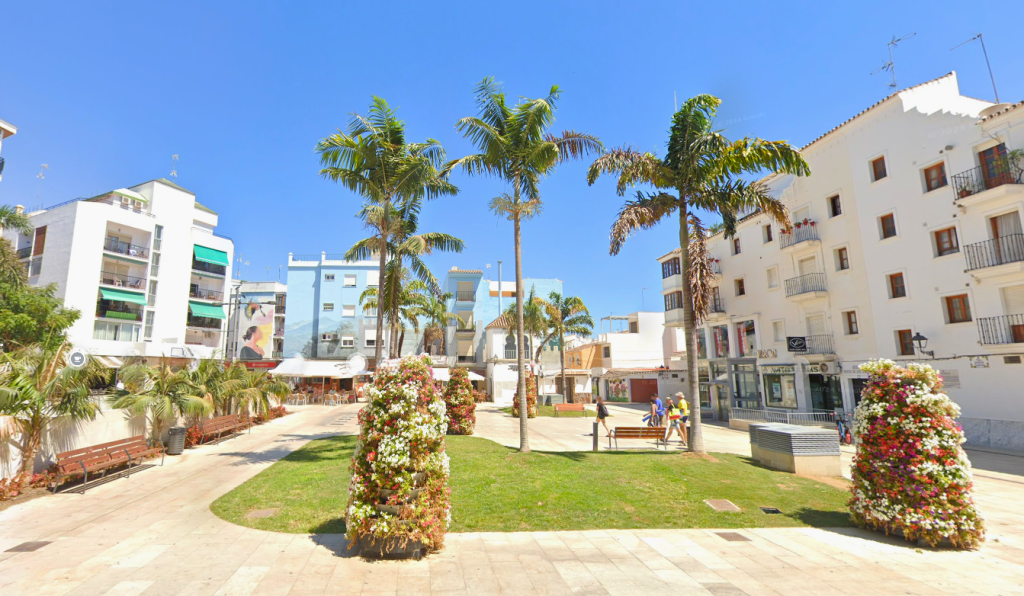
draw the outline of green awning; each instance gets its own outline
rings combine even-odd
[[[218,265],[227,266],[229,265],[229,261],[226,252],[198,245],[194,245],[194,255],[196,260],[202,262]]]
[[[102,298],[109,300],[113,300],[127,302],[145,306],[147,301],[144,294],[115,289],[101,288],[100,290]]]
[[[192,314],[196,316],[218,319],[225,319],[225,315],[222,306],[217,306],[191,301],[189,301],[189,308]]]

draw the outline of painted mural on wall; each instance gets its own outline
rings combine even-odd
[[[627,382],[623,379],[608,379],[608,387],[609,399],[612,401],[629,401]]]
[[[272,358],[273,352],[271,339],[274,332],[274,323],[275,305],[261,304],[252,299],[242,310],[240,330],[241,338],[238,358],[242,360],[260,360]]]

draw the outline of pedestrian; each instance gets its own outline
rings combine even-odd
[[[682,423],[683,415],[681,408],[674,403],[671,396],[666,399],[666,411],[668,418],[668,423],[664,439],[666,445],[674,429],[680,437],[681,443],[685,446],[686,440],[683,428],[685,428]],[[685,402],[681,401],[680,405]]]
[[[678,392],[676,395],[682,415],[680,427],[682,432],[684,444],[688,444],[688,430],[687,426],[689,415],[689,404],[682,392]]]
[[[610,435],[610,430],[606,423],[606,418],[610,415],[604,403],[603,399],[598,395],[596,398],[596,414],[599,423],[604,426],[608,435]]]
[[[663,402],[656,394],[651,399],[651,409],[650,422],[651,426],[659,427],[663,426],[663,417],[665,413]]]

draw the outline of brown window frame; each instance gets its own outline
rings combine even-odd
[[[828,198],[830,218],[833,218],[842,215],[842,206],[841,199],[840,195],[836,194]]]
[[[734,284],[736,296],[743,296],[746,294],[745,289],[745,282],[744,278],[739,278],[734,280]]]
[[[769,243],[773,241],[773,233],[771,224],[767,224],[763,226],[764,232],[764,243]]]
[[[846,311],[843,313],[845,325],[845,330],[847,335],[859,335],[859,328],[857,318],[856,311]]]
[[[662,263],[663,269],[663,280],[673,275],[679,274],[681,270],[680,264],[680,260],[677,256],[671,259]]]
[[[898,231],[896,226],[894,212],[880,216],[879,218],[881,238],[883,240],[898,236]]]
[[[900,298],[904,298],[907,296],[906,287],[906,280],[903,272],[888,274],[889,290],[890,298],[893,299]],[[898,287],[895,282],[898,278],[899,282]],[[899,289],[900,294],[897,294],[897,286]]]
[[[873,181],[878,181],[887,177],[887,169],[884,155],[870,161]]]
[[[924,169],[926,192],[929,192],[948,186],[948,182],[946,174],[944,162],[940,162]],[[933,181],[932,174],[934,172],[938,172],[938,174]]]
[[[839,271],[849,270],[850,266],[848,254],[848,249],[845,247],[841,247],[837,249],[837,256],[839,260]]]
[[[973,321],[970,309],[968,294],[959,294],[954,296],[948,296],[944,297],[947,314],[948,323],[952,324],[969,322]],[[956,318],[953,314],[958,311]]]
[[[935,241],[937,256],[944,256],[959,253],[960,249],[955,226],[946,228],[933,232],[933,236]],[[945,233],[945,238],[942,237]]]
[[[733,254],[736,255],[741,254],[741,245],[739,237],[733,237]]]
[[[908,356],[914,356],[916,352],[913,342],[913,329],[905,329],[903,330],[897,330],[897,348],[899,355]]]

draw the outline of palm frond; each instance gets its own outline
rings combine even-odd
[[[678,207],[678,199],[674,196],[666,193],[646,194],[638,192],[636,200],[626,202],[620,210],[616,220],[611,227],[610,238],[610,254],[614,256],[619,253],[626,240],[637,231],[654,227],[664,218],[675,212]]]
[[[591,165],[588,170],[587,179],[589,185],[593,185],[602,174],[618,174],[616,191],[622,197],[628,189],[638,184],[644,184],[651,185],[657,188],[667,188],[672,185],[671,172],[667,171],[661,161],[652,153],[642,153],[630,147],[624,147],[611,150],[598,157]]]

